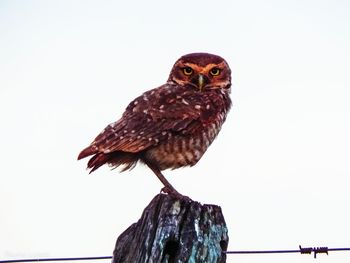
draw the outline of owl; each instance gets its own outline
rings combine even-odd
[[[226,61],[219,56],[206,53],[192,53],[183,56],[176,61],[165,84],[152,90],[147,91],[132,101],[127,107],[121,118],[117,121],[108,125],[94,140],[89,146],[80,152],[78,160],[90,156],[87,166],[93,172],[101,166],[107,164],[114,168],[121,166],[121,171],[132,169],[139,161],[149,167],[164,185],[163,191],[169,194],[179,194],[163,175],[162,170],[195,165],[199,161],[219,132],[231,106],[230,92],[231,82],[231,71]]]

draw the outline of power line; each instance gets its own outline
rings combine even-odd
[[[317,254],[327,254],[331,251],[350,251],[350,248],[339,248],[317,247],[308,247],[304,248],[299,245],[299,249],[289,250],[254,250],[232,251],[228,251],[222,252],[228,254],[275,254],[292,253],[309,254],[314,253],[314,258],[316,258]],[[49,258],[27,259],[4,260],[0,260],[0,263],[15,263],[30,262],[65,261],[74,261],[97,260],[101,260],[112,259],[112,256],[104,256],[100,257],[88,257],[54,258]]]

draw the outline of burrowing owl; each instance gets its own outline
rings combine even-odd
[[[123,166],[122,171],[132,169],[139,160],[152,170],[165,186],[164,191],[179,194],[172,185],[166,180],[161,171],[169,168],[173,169],[186,166],[193,166],[199,161],[220,130],[232,103],[229,96],[231,84],[231,71],[226,61],[222,58],[216,55],[205,53],[191,53],[183,56],[177,60],[172,69],[168,81],[164,85],[146,92],[131,102],[127,107],[121,118],[116,122],[109,124],[95,139],[92,143],[79,154],[78,159],[93,155],[87,166],[93,171],[106,163],[113,167]]]

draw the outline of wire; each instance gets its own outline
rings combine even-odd
[[[314,253],[314,259],[319,254],[323,253],[328,255],[328,252],[333,251],[350,251],[350,248],[339,248],[317,247],[308,247],[304,248],[299,245],[299,249],[291,250],[254,250],[232,251],[225,251],[222,253],[229,254],[273,254],[290,253],[294,253],[309,254]],[[112,259],[112,256],[104,256],[100,257],[87,257],[65,258],[49,258],[27,259],[4,260],[0,260],[0,263],[10,263],[33,262],[56,261],[73,261],[96,260],[101,260]]]
[[[338,248],[318,247],[308,247],[304,248],[299,245],[299,249],[297,250],[265,250],[245,251],[227,251],[223,253],[230,254],[270,254],[289,253],[294,253],[309,254],[314,253],[314,258],[316,258],[317,254],[319,254],[323,253],[328,255],[329,250],[330,251],[350,251],[350,248]]]
[[[112,256],[105,256],[101,257],[85,257],[67,258],[47,258],[29,259],[24,259],[6,260],[0,260],[0,263],[10,263],[29,262],[35,262],[60,261],[75,261],[94,260],[99,260],[112,259]]]

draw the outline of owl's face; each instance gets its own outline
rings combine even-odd
[[[171,72],[169,77],[168,82],[174,82],[179,85],[184,86],[188,85],[193,87],[200,91],[210,90],[215,89],[229,89],[231,85],[231,71],[226,61],[222,58],[216,55],[205,53],[193,53],[186,55],[182,56],[174,65]]]

